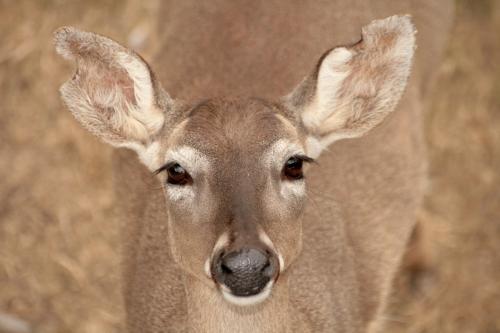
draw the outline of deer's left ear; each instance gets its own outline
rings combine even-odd
[[[352,46],[335,48],[327,52],[320,60],[315,71],[298,86],[285,100],[286,105],[298,114],[308,133],[319,146],[324,147],[340,139],[360,137],[377,125],[390,113],[394,110],[405,88],[409,75],[415,47],[415,29],[409,16],[395,16],[382,20],[374,21],[362,29],[362,41]]]

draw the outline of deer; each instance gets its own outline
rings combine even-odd
[[[375,4],[340,1],[283,3],[274,1],[196,3],[190,0],[176,3],[164,2],[159,12],[162,44],[155,59],[160,70],[155,72],[139,54],[109,38],[72,27],[62,27],[54,32],[55,50],[66,59],[76,62],[76,72],[60,89],[63,102],[81,126],[116,149],[113,158],[116,216],[121,223],[123,238],[123,289],[127,330],[135,332],[374,332],[383,327],[384,313],[392,283],[416,221],[426,184],[426,155],[422,125],[424,102],[445,44],[452,13],[452,1],[379,1]]]

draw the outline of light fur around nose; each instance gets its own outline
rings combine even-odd
[[[271,295],[274,281],[271,280],[261,292],[257,295],[241,297],[233,295],[228,289],[221,285],[221,293],[225,300],[235,305],[244,307],[249,306],[257,305],[263,302]]]
[[[282,255],[278,249],[276,247],[262,227],[258,226],[258,231],[259,239],[265,244],[273,251],[277,254],[279,263],[279,270],[281,274],[283,272],[285,268],[285,264],[284,259]]]
[[[214,260],[215,255],[219,253],[226,247],[229,245],[229,232],[225,230],[218,238],[209,257],[206,260],[204,266],[204,270],[206,274],[209,278],[212,278],[211,268],[212,264],[212,260]]]

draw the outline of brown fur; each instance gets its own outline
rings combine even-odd
[[[264,96],[274,100],[283,95],[313,67],[311,61],[331,45],[352,44],[358,40],[362,26],[375,18],[397,13],[421,13],[411,2],[382,1],[372,5],[338,2],[286,5],[259,1],[240,6],[232,2],[220,6],[201,4],[194,6],[187,1],[172,7],[164,3],[165,16],[169,25],[164,37],[167,43],[158,60],[169,93],[188,102],[174,106],[168,103],[167,113],[177,115],[164,125],[162,151],[181,143],[197,147],[215,160],[216,169],[208,176],[211,192],[219,195],[199,204],[208,213],[200,219],[214,223],[194,223],[190,217],[175,212],[161,192],[150,190],[151,174],[127,152],[121,151],[116,154],[116,185],[124,228],[125,251],[124,256],[125,296],[130,330],[134,332],[365,332],[379,317],[392,279],[415,222],[415,213],[421,199],[425,167],[425,158],[420,128],[422,87],[435,68],[426,65],[426,55],[434,60],[441,52],[442,45],[432,44],[434,39],[443,39],[444,33],[420,34],[418,45],[426,51],[416,56],[418,74],[413,76],[398,109],[382,124],[363,138],[338,142],[308,172],[309,201],[302,214],[300,205],[287,207],[282,216],[269,216],[273,211],[260,202],[250,202],[263,197],[265,177],[255,164],[272,141],[287,135],[290,140],[304,143],[308,130],[287,106],[250,98],[212,100],[189,107],[197,98],[224,95]],[[277,281],[270,299],[256,307],[240,308],[223,300],[210,280],[203,276],[203,260],[210,252],[222,231],[254,228],[258,225],[263,227],[274,244],[284,254],[287,269]],[[432,12],[414,16],[417,22],[436,22],[449,13],[451,4],[442,2]],[[313,96],[310,77],[292,97],[294,108],[304,107]],[[380,39],[384,51],[391,47],[393,36]],[[276,114],[290,121],[296,130],[290,132]],[[393,110],[390,106],[384,114],[370,124],[370,129]],[[385,65],[375,71],[388,71]],[[167,211],[175,217],[169,221]]]

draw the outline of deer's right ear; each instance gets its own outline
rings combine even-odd
[[[78,30],[71,27],[63,27],[54,32],[55,45],[57,52],[65,58],[76,61],[77,68],[73,78],[63,84],[60,90],[62,98],[69,109],[81,125],[97,136],[113,146],[132,148],[141,154],[153,140],[165,123],[165,108],[174,104],[155,80],[147,64],[139,55],[108,38],[95,34]]]

